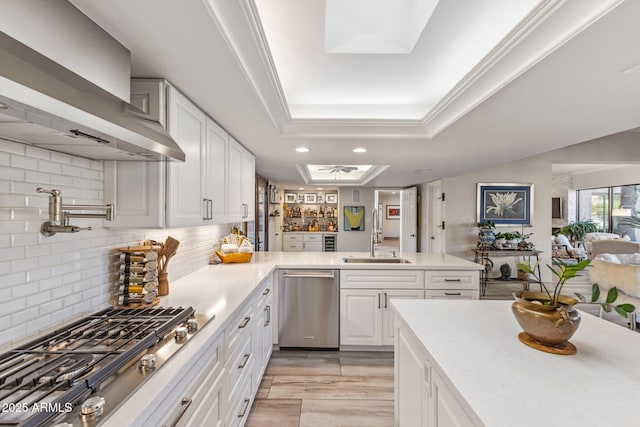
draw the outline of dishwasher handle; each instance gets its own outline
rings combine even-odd
[[[309,278],[328,279],[332,279],[336,278],[334,273],[326,274],[328,273],[320,274],[302,274],[286,273],[282,276],[285,278]]]

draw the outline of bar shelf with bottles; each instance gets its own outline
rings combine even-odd
[[[283,203],[283,209],[284,216],[283,221],[283,231],[288,232],[338,232],[338,203]]]

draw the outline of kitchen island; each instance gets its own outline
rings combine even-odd
[[[277,289],[276,274],[278,269],[335,269],[343,272],[359,272],[382,277],[393,277],[395,272],[414,272],[416,277],[421,277],[423,287],[425,275],[432,274],[458,272],[472,279],[464,284],[471,287],[475,295],[479,294],[478,271],[483,267],[475,263],[445,254],[407,254],[403,256],[409,263],[394,264],[362,263],[344,263],[343,258],[367,258],[369,253],[309,252],[256,252],[250,263],[209,265],[173,282],[169,273],[169,294],[161,298],[161,306],[191,306],[199,313],[215,316],[197,333],[154,375],[145,382],[106,420],[105,425],[170,425],[176,419],[191,421],[185,425],[243,425],[260,382],[274,342],[271,333],[277,331],[275,309]]]
[[[474,426],[575,426],[637,425],[637,393],[640,387],[640,366],[638,359],[640,340],[638,333],[585,313],[582,314],[582,323],[570,341],[578,348],[577,354],[569,356],[554,355],[535,350],[520,343],[516,335],[522,331],[512,314],[509,301],[414,301],[394,300],[391,307],[396,314],[397,339],[395,353],[396,426],[441,426],[445,425]]]

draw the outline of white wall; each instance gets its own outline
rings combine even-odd
[[[108,306],[114,296],[113,289],[117,280],[118,254],[116,248],[139,243],[147,239],[164,241],[169,234],[180,241],[180,247],[168,266],[170,289],[171,282],[203,266],[207,265],[220,238],[229,232],[230,225],[222,225],[161,230],[105,229],[101,219],[78,219],[73,221],[73,225],[92,226],[94,230],[75,233],[59,233],[52,237],[42,236],[39,231],[41,224],[48,219],[48,195],[35,193],[37,187],[61,189],[64,203],[87,204],[103,204],[103,162],[53,152],[0,139],[0,351],[50,328]]]
[[[550,263],[551,209],[552,186],[551,159],[547,154],[498,166],[457,177],[442,179],[442,191],[446,193],[446,199],[445,220],[447,225],[446,242],[447,253],[467,259],[473,260],[473,254],[472,249],[476,248],[477,238],[476,201],[477,183],[534,183],[534,191],[532,227],[524,229],[525,233],[533,233],[531,240],[539,250],[543,251],[541,263]],[[543,280],[550,280],[548,269],[542,269]],[[514,230],[521,231],[520,227],[501,227],[501,230]],[[502,261],[493,260],[497,269]]]
[[[371,213],[374,206],[374,189],[361,187],[356,188],[348,187],[341,187],[339,190],[339,230],[337,246],[337,251],[356,252],[369,251],[371,238],[372,217]],[[344,231],[344,206],[364,206],[365,214],[365,231]],[[354,190],[359,191],[359,201],[354,199]]]
[[[603,170],[586,173],[576,173],[571,176],[571,188],[575,190],[584,189],[606,187],[612,186],[631,185],[640,184],[640,165],[632,165],[630,166],[625,166],[608,168]]]

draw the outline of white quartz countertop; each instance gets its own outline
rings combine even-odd
[[[369,257],[369,253],[339,252],[255,252],[250,262],[210,265],[202,268],[178,280],[172,281],[169,270],[169,295],[160,298],[161,306],[192,306],[198,313],[215,314],[217,321],[222,321],[237,308],[258,284],[277,268],[330,269],[372,269],[389,270],[398,269],[409,270],[413,269],[424,270],[481,270],[483,266],[460,258],[444,254],[401,254],[400,257],[410,260],[408,264],[345,263],[343,259],[347,257]]]
[[[577,347],[577,354],[568,356],[550,354],[527,347],[518,340],[517,335],[521,330],[512,314],[510,301],[420,300],[393,300],[391,305],[403,324],[411,329],[431,358],[431,363],[440,369],[485,426],[615,426],[640,426],[637,407],[640,388],[640,334],[583,312],[581,325],[570,341]]]

